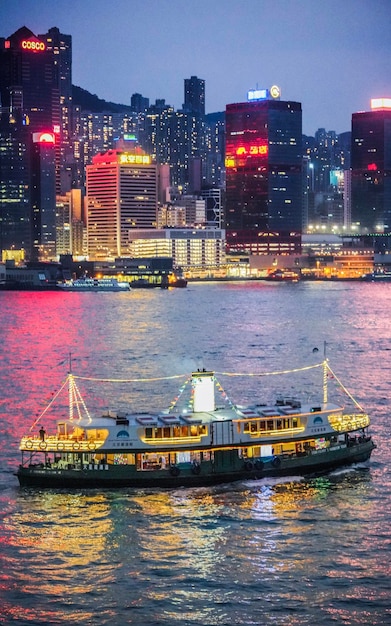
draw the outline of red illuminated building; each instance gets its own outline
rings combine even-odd
[[[379,98],[371,100],[371,111],[352,114],[351,176],[351,222],[361,233],[391,233],[391,98]]]
[[[226,110],[226,232],[228,252],[254,254],[299,252],[301,245],[302,211],[303,202],[302,181],[302,115],[300,103],[280,101],[277,88],[273,88],[249,102],[227,105]]]

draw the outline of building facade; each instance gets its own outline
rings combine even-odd
[[[352,114],[351,176],[351,223],[362,233],[391,232],[391,98],[380,98],[371,100],[371,111]]]
[[[212,228],[197,229],[187,228],[170,228],[166,229],[146,230],[135,230],[130,233],[131,241],[129,250],[133,258],[172,258],[174,268],[180,268],[188,278],[210,278],[214,277],[221,278],[226,276],[225,234],[224,230]]]
[[[7,39],[0,38],[0,94],[2,107],[8,107],[12,106],[22,109],[28,120],[31,132],[55,131],[60,125],[60,105],[58,77],[52,50],[48,49],[46,43],[26,27],[22,27]]]
[[[32,248],[31,257],[33,261],[46,260],[53,260],[56,256],[56,174],[55,133],[33,133],[32,138],[31,160],[30,164],[31,178],[30,182],[32,211],[31,216]]]
[[[230,252],[243,252],[256,254],[268,252],[269,242],[278,243],[279,252],[295,251],[300,248],[300,236],[302,228],[303,198],[302,169],[302,112],[300,103],[281,101],[276,87],[269,91],[249,92],[249,102],[227,105],[226,110],[226,218],[227,247]]]
[[[38,35],[39,39],[45,42],[47,51],[51,53],[54,66],[54,73],[57,84],[59,96],[60,114],[60,124],[58,129],[54,129],[58,137],[57,146],[57,152],[58,152],[56,165],[57,171],[57,175],[56,179],[57,183],[56,191],[58,194],[68,192],[71,188],[72,182],[72,173],[71,164],[73,160],[72,139],[73,126],[72,121],[72,39],[71,35],[61,33],[57,27],[53,27],[45,34]]]
[[[60,128],[60,105],[58,77],[53,51],[49,49],[44,39],[38,37],[27,27],[23,27],[7,38],[0,38],[0,95],[1,105],[0,136],[1,154],[0,158],[1,178],[1,190],[0,203],[1,225],[0,245],[3,253],[10,250],[21,251],[27,260],[36,257],[40,249],[45,250],[45,256],[52,248],[52,235],[51,220],[55,213],[55,197],[52,193],[52,168],[51,161],[59,146],[58,135]],[[32,138],[37,135],[56,137],[55,144],[51,141],[43,147]],[[44,170],[51,173],[46,181],[41,177]],[[52,205],[48,206],[47,201],[50,195]],[[41,219],[46,231],[41,231]]]
[[[87,217],[88,251],[90,259],[95,260],[125,256],[130,256],[131,231],[140,228],[151,229],[156,227],[157,213],[158,181],[158,168],[152,161],[151,157],[138,150],[132,153],[112,150],[96,156],[92,159],[92,164],[87,167]]]
[[[30,210],[31,206],[30,197],[30,173],[29,169],[30,151],[30,134],[29,127],[26,123],[26,119],[21,110],[15,110],[11,107],[7,108],[3,107],[0,111],[0,253],[3,259],[9,258],[9,254],[21,255],[21,259],[28,255],[31,249]]]
[[[205,80],[200,79],[196,76],[192,76],[191,78],[184,80],[184,99],[183,110],[193,114],[197,117],[203,117],[205,114]]]

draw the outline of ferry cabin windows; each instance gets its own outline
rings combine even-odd
[[[177,439],[191,437],[199,437],[207,434],[207,426],[203,424],[194,424],[190,425],[178,425],[171,427],[145,427],[145,439],[171,439],[175,438]]]
[[[250,421],[242,422],[238,422],[238,432],[254,434],[260,434],[276,430],[280,431],[284,430],[295,429],[300,426],[300,421],[298,417],[276,417],[277,418],[269,419],[254,419]]]
[[[151,452],[141,453],[136,455],[136,467],[137,471],[165,470],[174,465],[179,465],[183,468],[187,468],[188,469],[195,464],[199,464],[205,462],[211,462],[213,459],[213,452],[207,451],[184,451],[182,452]]]

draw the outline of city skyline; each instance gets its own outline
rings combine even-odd
[[[1,36],[8,37],[24,24],[37,35],[56,25],[63,33],[72,35],[73,59],[73,83],[107,100],[129,105],[132,93],[140,93],[152,102],[157,98],[163,98],[176,109],[181,108],[184,100],[183,80],[194,75],[205,80],[205,96],[206,112],[224,111],[226,104],[246,101],[247,90],[279,84],[283,100],[302,102],[303,112],[303,134],[313,135],[319,127],[339,133],[351,130],[352,113],[370,110],[370,98],[390,95],[391,37],[389,29],[390,9],[388,0],[375,0],[369,5],[361,0],[329,0],[314,11],[314,3],[309,0],[247,0],[239,6],[230,0],[213,2],[213,13],[207,0],[198,0],[192,3],[185,0],[151,0],[143,4],[132,1],[116,0],[112,13],[108,13],[106,4],[100,0],[77,3],[73,0],[56,2],[19,0],[17,4],[4,0],[0,6]]]

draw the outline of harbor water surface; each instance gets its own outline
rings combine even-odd
[[[391,284],[351,283],[316,283],[276,284],[255,282],[189,284],[188,289],[140,290],[124,293],[0,292],[1,373],[0,502],[0,624],[110,626],[133,624],[149,626],[233,625],[391,625],[391,451],[390,447],[391,333],[390,322]],[[94,378],[117,379],[152,379],[129,384],[83,381],[82,392],[90,412],[109,408],[157,410],[167,407],[178,392],[178,380],[156,380],[204,367],[222,373],[217,377],[234,403],[266,399],[280,391],[312,395],[316,380],[301,386],[301,379],[287,379],[288,388],[278,388],[274,377],[229,377],[230,372],[255,373],[298,368],[322,360],[324,344],[333,370],[372,417],[371,433],[377,445],[370,462],[316,478],[262,479],[209,488],[170,490],[53,490],[21,489],[14,474],[19,462],[18,442],[65,380],[70,360],[74,374]],[[41,423],[45,428],[59,416],[49,410]]]

